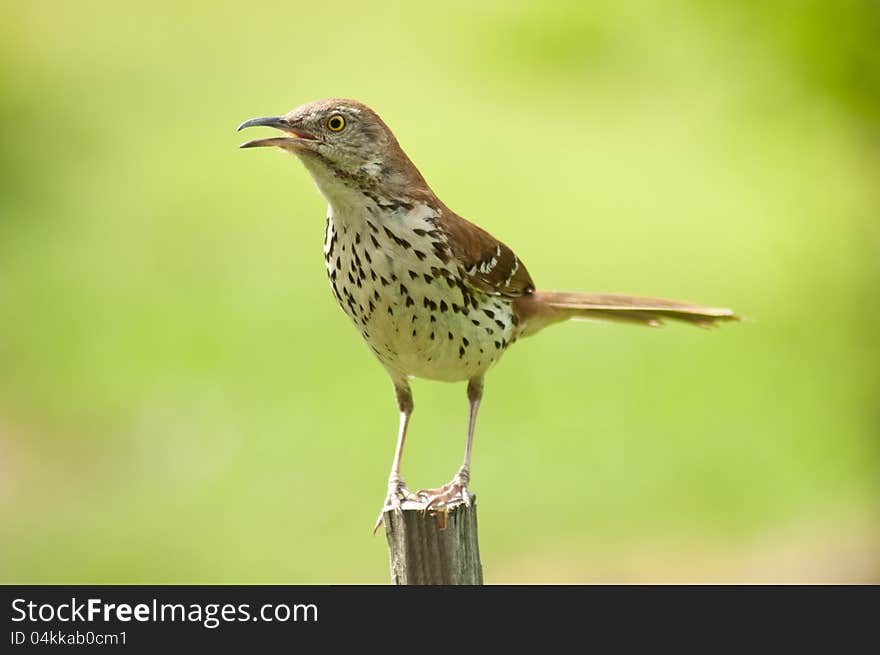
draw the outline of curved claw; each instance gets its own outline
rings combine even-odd
[[[401,505],[401,499],[406,500],[419,500],[418,496],[408,489],[404,481],[398,475],[389,480],[388,492],[382,509],[377,519],[373,529],[374,536],[384,521],[384,513],[390,510],[402,512]]]
[[[400,501],[395,496],[394,500],[397,501],[389,503],[387,500],[376,521],[372,532],[374,536],[379,528],[384,522],[384,515],[388,510],[402,513]]]
[[[390,510],[402,512],[401,500],[418,502],[423,504],[422,512],[443,508],[447,505],[457,501],[463,503],[467,506],[471,506],[472,502],[467,487],[466,471],[459,471],[452,481],[436,489],[423,489],[414,493],[407,488],[403,480],[399,478],[389,480],[389,491],[382,509],[373,529],[374,536],[384,521],[384,513]]]
[[[441,507],[457,500],[469,506],[471,504],[470,497],[467,490],[467,485],[465,481],[456,476],[451,482],[436,489],[421,490],[416,494],[423,499],[425,503],[425,510]]]

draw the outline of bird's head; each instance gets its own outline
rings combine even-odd
[[[418,171],[402,150],[392,132],[377,114],[364,104],[354,100],[333,98],[305,104],[283,115],[251,119],[241,124],[237,130],[257,126],[271,127],[282,131],[284,135],[248,141],[239,146],[245,148],[275,146],[297,155],[311,173],[319,188],[331,204],[353,191],[368,189],[385,189],[394,192],[426,186]]]

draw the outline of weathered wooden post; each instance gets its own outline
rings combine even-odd
[[[476,497],[471,494],[471,505],[467,506],[462,501],[437,510],[426,510],[421,502],[403,502],[401,512],[387,511],[384,515],[384,522],[389,551],[392,583],[400,585],[479,585],[484,582],[478,544]]]

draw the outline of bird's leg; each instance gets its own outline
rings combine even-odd
[[[420,490],[417,494],[426,504],[426,508],[446,505],[454,501],[460,501],[469,506],[471,502],[467,487],[469,482],[471,454],[477,414],[483,391],[483,381],[480,377],[471,379],[468,384],[469,414],[469,421],[464,460],[451,482],[436,489]]]
[[[395,390],[398,407],[400,411],[400,421],[396,447],[388,482],[387,495],[382,509],[374,527],[374,533],[382,523],[384,512],[390,510],[400,510],[401,500],[418,500],[417,496],[408,489],[400,474],[401,459],[409,421],[414,406],[410,389],[407,381],[399,382],[395,382]]]

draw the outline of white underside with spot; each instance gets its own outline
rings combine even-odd
[[[362,200],[347,194],[345,203],[330,204],[325,241],[325,260],[337,300],[391,376],[400,379],[413,376],[442,381],[460,381],[480,376],[498,359],[512,337],[511,309],[506,299],[474,291],[478,307],[468,306],[465,311],[461,289],[436,272],[441,269],[458,279],[460,273],[453,262],[444,263],[434,250],[438,242],[445,248],[445,240],[432,220],[437,214],[435,209],[426,205],[383,209],[364,195]]]

